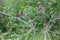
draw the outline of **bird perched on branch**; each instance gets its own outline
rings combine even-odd
[[[24,15],[22,11],[18,13],[17,16],[18,17],[22,17]]]
[[[44,5],[40,5],[38,9],[38,12],[41,13],[41,12],[44,13],[45,12],[45,8]]]

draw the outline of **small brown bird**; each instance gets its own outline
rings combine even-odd
[[[26,18],[30,19],[30,15],[26,14]]]
[[[40,5],[38,9],[39,14],[40,13],[45,11],[45,9],[44,5]]]
[[[22,11],[18,13],[17,17],[22,17],[23,16],[23,12]]]

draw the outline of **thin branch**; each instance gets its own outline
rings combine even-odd
[[[32,21],[27,24],[29,24],[33,23],[33,21],[34,23],[37,18],[37,16],[32,20],[30,20]]]
[[[49,30],[50,29],[49,26],[51,22],[56,21],[57,20],[60,19],[59,17],[57,19],[53,19],[54,16],[55,16],[56,13],[50,18],[49,22],[48,21],[47,28],[46,29]],[[53,20],[52,19],[53,19]]]
[[[59,16],[57,19],[53,19],[53,21],[51,22],[58,20],[60,20]]]
[[[28,36],[30,33],[35,27],[32,27],[27,33],[26,38],[25,36],[25,40],[27,40]]]
[[[19,21],[23,22],[24,23],[28,26],[30,27],[30,25],[27,25],[29,24],[19,18],[12,15],[4,12],[0,12],[0,14],[7,15],[5,16],[10,16],[11,18],[16,19]]]
[[[47,24],[46,29],[46,31],[50,30],[48,29],[53,17],[52,16]]]
[[[60,36],[60,32],[58,31],[53,32],[55,31],[50,31],[50,30],[48,31],[55,34],[59,34]]]
[[[43,40],[46,40],[47,33],[46,28],[46,15],[45,8],[45,4],[43,0],[39,0],[41,1],[41,5],[44,5],[42,6],[44,11],[43,13],[43,17],[44,23],[43,22],[44,29],[43,36],[44,34]]]

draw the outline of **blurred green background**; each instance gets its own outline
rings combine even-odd
[[[0,2],[0,40],[45,40],[44,38],[47,38],[45,39],[47,40],[60,40],[60,0],[3,0],[1,1]],[[40,6],[40,5],[44,5],[45,10],[44,8],[40,14],[38,10]],[[20,17],[16,16],[19,15],[19,12],[23,12],[23,15]],[[46,21],[46,26],[44,26],[44,22]],[[34,21],[30,23],[29,23],[32,19]],[[47,34],[46,32],[43,31],[46,31],[47,29]],[[45,33],[46,33],[45,37],[44,36]],[[44,18],[45,15],[45,20]],[[34,18],[37,17],[36,19]],[[47,28],[46,30],[44,29]]]

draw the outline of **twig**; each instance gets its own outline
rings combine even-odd
[[[12,18],[17,19],[17,20],[22,22],[26,24],[26,25],[30,27],[30,25],[29,25],[24,21],[19,18],[14,16],[10,14],[8,14],[4,12],[0,12],[0,14],[7,15],[5,16],[10,16]]]
[[[46,30],[46,33],[49,29],[49,26],[52,20],[55,15],[55,13],[50,19],[48,23],[47,24],[45,32]]]
[[[53,17],[55,16],[56,12],[54,10],[55,15],[54,13],[52,17],[51,17],[44,30],[44,40],[46,40],[46,36],[49,29],[50,29],[49,26],[52,21]]]
[[[37,16],[32,20],[30,20],[32,21],[27,24],[29,24],[34,23],[32,22],[36,22],[35,21],[38,17]]]
[[[49,30],[50,28],[49,27],[50,23],[59,19],[60,19],[60,18],[54,19],[52,18],[55,16],[56,12],[55,11],[55,15],[54,13],[53,15],[50,19],[47,25],[47,28],[45,29]],[[52,20],[52,19],[53,19],[54,20]]]
[[[59,34],[60,36],[60,32],[57,31],[53,32],[55,31],[50,31],[50,30],[48,31],[55,34]]]
[[[53,19],[53,21],[60,20],[59,16],[57,19]]]
[[[26,38],[25,36],[25,40],[27,40],[28,36],[30,33],[35,27],[32,27],[27,33]]]

